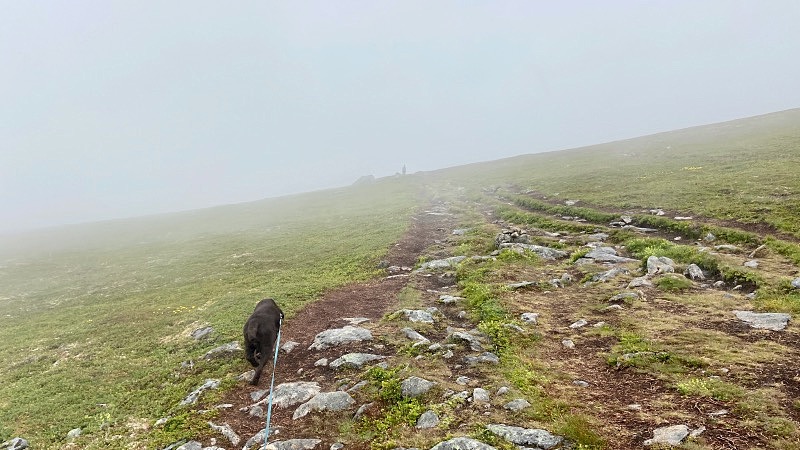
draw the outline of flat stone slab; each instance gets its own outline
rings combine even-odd
[[[453,268],[458,267],[456,266],[466,258],[466,256],[456,256],[443,259],[430,261],[424,263],[420,266],[420,270],[437,270]]]
[[[503,243],[498,246],[499,249],[528,250],[534,253],[542,259],[553,260],[567,257],[569,255],[567,252],[547,247],[537,245],[521,243],[517,242],[511,243]]]
[[[315,382],[310,382],[300,381],[296,382],[282,383],[275,387],[272,398],[275,406],[284,408],[296,405],[307,401],[320,393],[321,389],[320,385]],[[265,404],[269,400],[268,396],[255,405]]]
[[[685,425],[674,425],[672,426],[664,427],[653,430],[654,437],[644,441],[644,445],[648,446],[656,444],[664,444],[674,446],[680,445],[680,444],[689,434],[689,428]]]
[[[465,437],[458,437],[437,444],[429,450],[496,450],[496,448],[492,446],[471,438]]]
[[[346,326],[342,328],[326,330],[316,335],[314,341],[309,348],[309,350],[323,350],[332,347],[355,342],[361,342],[367,340],[372,340],[372,335],[370,331],[362,327]]]
[[[504,408],[508,410],[517,412],[522,410],[531,406],[531,405],[527,400],[523,399],[516,399],[504,404]]]
[[[401,392],[404,397],[414,398],[423,395],[436,385],[436,383],[416,376],[413,376],[406,379],[401,382]]]
[[[547,431],[542,429],[529,429],[501,424],[489,424],[486,428],[493,433],[514,444],[522,446],[530,446],[547,450],[557,446],[563,441],[563,437],[553,435]]]
[[[293,415],[293,420],[301,418],[313,411],[341,411],[351,407],[355,404],[355,400],[347,392],[339,391],[332,392],[320,393],[307,402],[299,406]]]
[[[338,358],[330,363],[329,366],[334,369],[347,368],[359,368],[368,363],[374,361],[385,359],[386,356],[364,353],[348,353]]]
[[[478,356],[468,356],[464,357],[465,363],[471,366],[479,364],[499,364],[499,357],[493,353],[489,352],[485,352]]]
[[[734,313],[739,320],[741,320],[749,325],[753,328],[762,329],[766,329],[774,331],[780,331],[786,328],[791,317],[789,314],[781,313],[758,313],[751,311],[741,311],[735,310]]]
[[[398,311],[399,314],[403,314],[409,321],[417,323],[427,323],[431,324],[434,323],[434,319],[433,314],[438,312],[438,308],[433,307],[423,310],[419,310],[405,309]]]
[[[318,439],[290,439],[292,440],[281,441],[277,441],[269,444],[264,447],[264,450],[314,450],[322,441]]]
[[[630,258],[618,256],[616,250],[610,247],[598,247],[589,251],[584,257],[597,261],[602,262],[621,263],[638,262],[638,260]]]
[[[238,354],[242,352],[243,350],[238,341],[234,341],[227,344],[222,345],[213,349],[209,351],[204,355],[204,359],[208,360],[231,357]]]

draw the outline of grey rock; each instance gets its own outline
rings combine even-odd
[[[607,282],[611,280],[620,275],[625,275],[629,274],[629,270],[622,268],[616,267],[604,272],[596,274],[592,277],[592,281],[599,282]]]
[[[342,328],[326,330],[316,335],[314,341],[309,348],[309,350],[323,350],[328,348],[345,344],[372,340],[372,335],[370,331],[362,327],[346,326]]]
[[[452,231],[452,235],[456,235],[461,236],[465,235],[469,229],[455,229]]]
[[[799,289],[800,289],[800,277],[797,277],[791,281],[791,284],[794,288]]]
[[[758,268],[759,264],[758,261],[754,260],[749,260],[745,262],[744,261],[743,266],[746,267],[754,269]]]
[[[622,310],[624,309],[621,305],[617,304],[613,304],[603,308],[600,310],[601,312],[616,311]]]
[[[368,363],[373,361],[385,359],[387,357],[381,355],[362,353],[348,353],[333,361],[328,366],[334,369],[347,368],[359,368]]]
[[[318,439],[289,439],[291,440],[277,441],[266,445],[263,450],[314,450],[322,441]]]
[[[585,388],[590,386],[591,385],[587,382],[582,380],[575,380],[573,381],[573,385],[574,385]]]
[[[280,407],[284,408],[302,403],[307,401],[320,393],[321,389],[319,384],[315,382],[311,382],[299,381],[279,384],[275,389],[273,393],[273,403],[275,407]],[[268,397],[258,403],[260,404],[268,401]]]
[[[491,400],[490,399],[489,392],[486,390],[478,387],[473,389],[472,397],[474,402],[487,403]]]
[[[466,437],[457,437],[446,441],[440,442],[431,448],[430,450],[496,450],[494,447],[474,439]]]
[[[354,393],[359,391],[369,384],[369,382],[367,381],[360,381],[345,391],[349,393]]]
[[[469,377],[465,376],[460,376],[456,379],[456,383],[460,385],[468,385],[471,380]]]
[[[326,358],[321,358],[316,361],[315,360],[314,366],[317,367],[326,367],[328,364],[328,359]]]
[[[640,287],[651,287],[654,285],[649,280],[647,277],[638,277],[631,280],[627,287],[629,289]]]
[[[444,304],[454,304],[460,301],[464,300],[464,298],[462,297],[444,294],[439,296],[438,302]]]
[[[435,428],[441,422],[438,416],[435,412],[428,410],[419,417],[416,424],[416,428],[421,429],[426,429]]]
[[[720,280],[721,281],[717,281],[712,285],[716,288],[722,288],[725,286],[725,282]]]
[[[82,434],[82,429],[80,428],[74,428],[67,433],[67,439],[70,440],[76,439],[78,437]]]
[[[212,327],[208,326],[200,328],[199,328],[193,331],[190,335],[193,339],[197,340],[201,340],[209,336],[214,330]]]
[[[667,273],[674,273],[675,269],[675,265],[674,261],[669,258],[661,256],[650,256],[647,260],[647,267],[648,275],[662,274]]]
[[[283,345],[281,346],[281,350],[287,354],[291,353],[291,351],[295,349],[298,345],[301,345],[297,342],[293,341],[288,341]]]
[[[250,393],[250,397],[253,402],[256,402],[262,399],[269,392],[266,390],[257,390]]]
[[[465,363],[471,366],[479,364],[499,364],[499,357],[491,352],[485,352],[477,357],[473,356],[466,356],[464,359]]]
[[[227,423],[225,423],[222,425],[217,425],[209,421],[208,423],[211,428],[215,431],[223,435],[227,439],[235,446],[239,443],[241,439]]]
[[[358,408],[354,416],[354,420],[360,418],[363,414],[373,406],[374,406],[374,403],[367,403]]]
[[[706,242],[712,242],[716,240],[716,236],[710,232],[706,234],[703,239]]]
[[[521,243],[504,243],[497,246],[501,249],[510,249],[519,252],[526,250],[528,250],[534,253],[542,259],[551,260],[559,259],[567,257],[569,255],[567,252],[543,246]]]
[[[714,247],[716,250],[727,251],[735,253],[737,253],[741,252],[741,249],[734,245],[725,244],[721,245],[718,245]]]
[[[446,359],[449,359],[453,357],[454,355],[453,351],[451,350],[447,350],[446,352],[442,354],[442,357]]]
[[[346,322],[350,325],[352,326],[356,326],[362,323],[367,322],[371,319],[363,317],[355,317],[351,318],[347,317],[349,318],[342,318],[342,320]]]
[[[243,373],[238,376],[237,379],[239,381],[245,381],[249,382],[253,378],[255,374],[255,370],[250,370],[248,371]]]
[[[192,440],[183,444],[176,448],[176,450],[202,450],[202,445],[200,442]]]
[[[762,329],[766,329],[774,331],[781,331],[786,327],[791,317],[789,314],[781,313],[758,313],[751,311],[733,311],[737,318],[748,324],[753,328]]]
[[[589,235],[588,238],[594,241],[604,241],[610,237],[607,233],[604,233],[600,232],[602,233],[597,233]]]
[[[588,323],[589,322],[584,319],[581,319],[573,323],[568,328],[575,329],[581,328],[587,325]]]
[[[702,281],[706,279],[706,278],[701,268],[695,264],[691,264],[687,266],[685,272],[684,270],[684,275],[693,280]]]
[[[527,312],[529,313],[523,313],[520,317],[522,321],[528,324],[534,325],[537,324],[539,313]]]
[[[200,395],[207,390],[214,389],[218,388],[220,384],[220,380],[212,379],[207,379],[204,384],[200,386],[190,393],[185,399],[180,402],[180,405],[185,405],[192,404],[196,403]]]
[[[293,420],[303,417],[313,411],[341,411],[350,407],[355,404],[355,401],[347,392],[339,391],[333,392],[319,393],[308,401],[299,406],[293,415]]]
[[[413,376],[406,379],[401,382],[401,392],[404,397],[414,398],[423,395],[436,385],[436,383],[416,376]]]
[[[534,281],[521,281],[523,282],[518,282],[514,283],[506,284],[506,287],[513,290],[516,290],[531,286],[535,286],[537,283]]]
[[[556,447],[563,441],[563,437],[553,435],[545,430],[541,429],[529,429],[501,424],[488,424],[487,429],[493,433],[514,444],[522,446],[532,446],[547,450]]]
[[[637,292],[623,292],[613,296],[609,299],[609,303],[621,303],[638,300],[640,298],[640,294]]]
[[[512,401],[505,404],[504,407],[505,409],[513,411],[518,412],[522,410],[531,406],[531,405],[527,400],[523,399],[516,399]]]
[[[330,450],[340,450],[344,448],[344,444],[338,442],[331,445]]]
[[[574,349],[575,347],[575,346],[574,342],[570,339],[565,339],[561,342],[564,347],[570,349]]]
[[[457,331],[450,334],[447,339],[449,341],[462,341],[468,344],[472,351],[480,352],[484,350],[484,349],[480,341],[474,336],[468,333]]]
[[[265,437],[265,430],[261,429],[263,430],[260,431],[250,438],[248,440],[243,447],[242,450],[252,450],[260,447],[264,443]]]
[[[691,430],[689,437],[694,438],[698,437],[706,431],[706,427],[705,426],[701,426],[696,429],[692,431]]]
[[[651,233],[656,232],[659,230],[653,228],[641,227],[639,227],[631,225],[625,225],[621,228],[637,232],[644,233]]]
[[[600,262],[620,263],[639,262],[635,259],[618,256],[616,250],[611,247],[597,247],[588,252],[584,257]]]
[[[247,414],[251,417],[256,417],[260,418],[265,417],[265,412],[261,405],[256,405],[247,408],[243,408],[247,411]]]
[[[434,323],[433,313],[439,310],[435,308],[429,308],[425,310],[419,310],[403,309],[398,312],[405,315],[406,319],[412,322],[419,323],[426,323],[430,324]]]
[[[510,391],[510,390],[507,386],[503,386],[499,388],[496,393],[497,396],[501,396],[504,395]]]
[[[672,425],[674,426],[663,427],[653,430],[654,438],[644,441],[644,445],[648,446],[656,444],[665,444],[673,446],[679,445],[689,434],[689,428],[685,425]]]
[[[456,256],[443,259],[430,261],[424,263],[420,266],[420,270],[437,270],[455,268],[457,267],[459,263],[466,259],[466,256]]]
[[[448,398],[462,401],[466,401],[469,397],[470,395],[469,391],[464,390],[458,393],[454,393]]]
[[[243,351],[238,341],[234,341],[227,344],[222,345],[213,349],[209,351],[204,355],[204,359],[208,360],[226,358],[235,356]]]
[[[21,437],[16,437],[4,442],[0,446],[5,450],[23,450],[29,448],[29,442]]]

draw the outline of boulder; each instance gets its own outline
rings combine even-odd
[[[430,343],[429,339],[425,337],[419,333],[415,330],[409,327],[406,327],[401,330],[405,335],[409,339],[415,342]]]
[[[446,441],[440,442],[431,448],[430,450],[496,450],[495,447],[474,439],[466,437],[457,437]]]
[[[462,341],[468,344],[472,351],[480,352],[485,351],[479,339],[472,335],[468,333],[459,331],[455,331],[448,336],[447,340],[452,342],[453,341]]]
[[[236,356],[243,351],[243,350],[238,341],[234,341],[227,344],[222,345],[213,349],[209,351],[204,355],[204,359],[208,360],[226,358]]]
[[[434,319],[433,314],[439,310],[436,308],[433,307],[423,310],[416,309],[418,310],[404,309],[397,312],[404,315],[405,315],[406,319],[412,322],[419,323],[427,323],[431,324],[434,323]]]
[[[616,267],[609,270],[608,271],[593,275],[592,281],[597,282],[607,282],[611,280],[620,275],[626,275],[630,273],[627,269],[623,268]]]
[[[733,311],[737,318],[748,324],[753,328],[762,329],[766,329],[774,331],[781,331],[786,327],[791,317],[789,314],[781,313],[758,313],[751,311]]]
[[[792,280],[791,283],[792,286],[797,289],[800,289],[800,277],[799,277]]]
[[[298,381],[296,382],[282,383],[275,387],[272,397],[274,406],[284,408],[296,405],[307,401],[320,393],[321,389],[320,385],[315,382]],[[268,397],[257,403],[261,404],[268,401]]]
[[[689,278],[696,281],[702,281],[706,279],[706,278],[701,268],[695,264],[691,264],[687,266],[685,272],[684,270],[684,275]]]
[[[648,446],[656,444],[664,444],[672,446],[678,446],[689,434],[689,428],[685,425],[672,425],[674,426],[663,427],[653,430],[654,437],[644,441],[644,445]]]
[[[220,384],[220,380],[214,379],[207,379],[204,384],[200,386],[190,393],[185,399],[180,402],[180,405],[185,405],[192,404],[196,403],[200,395],[207,390],[214,389],[218,388]]]
[[[413,376],[406,379],[401,382],[401,392],[404,397],[414,398],[423,395],[436,385],[436,383],[416,376]]]
[[[200,340],[205,338],[209,336],[214,330],[213,328],[209,326],[204,326],[206,327],[199,328],[193,331],[190,335],[194,340]]]
[[[436,270],[449,269],[456,268],[460,262],[467,258],[465,256],[456,256],[443,259],[430,261],[424,263],[420,266],[420,270]]]
[[[620,263],[637,262],[639,261],[635,259],[618,256],[616,250],[611,247],[596,247],[586,254],[583,258],[588,258],[600,262]]]
[[[438,416],[435,412],[428,410],[419,417],[416,424],[416,428],[421,429],[425,429],[434,428],[441,422]]]
[[[519,252],[526,250],[528,250],[534,253],[542,259],[551,260],[559,259],[567,257],[569,255],[567,252],[547,247],[537,245],[520,243],[504,243],[497,246],[501,249],[510,249]]]
[[[632,281],[628,284],[627,288],[630,289],[638,287],[651,287],[654,285],[649,280],[647,277],[638,277],[631,280]]]
[[[490,424],[486,426],[488,430],[508,441],[519,446],[529,446],[546,450],[556,447],[563,441],[563,437],[553,435],[545,430],[541,429],[529,429],[501,424]]]
[[[270,443],[263,448],[263,450],[314,450],[322,441],[318,439],[291,439],[284,441],[278,441]]]
[[[323,350],[332,347],[355,342],[361,342],[367,340],[372,340],[372,335],[370,331],[364,328],[351,326],[346,326],[342,328],[326,330],[316,335],[314,341],[309,348],[309,350]]]
[[[538,321],[539,313],[527,312],[529,313],[523,313],[520,317],[522,321],[528,324],[535,325]]]
[[[332,392],[320,393],[316,395],[307,402],[299,406],[293,415],[293,420],[303,417],[313,411],[341,411],[350,407],[355,404],[355,401],[347,392],[339,391]]]
[[[21,437],[16,437],[4,442],[0,446],[4,450],[23,450],[29,448],[29,442]]]
[[[209,421],[208,423],[211,428],[215,431],[221,434],[230,441],[232,445],[237,446],[241,439],[230,426],[226,423],[222,425],[217,425]]]
[[[674,261],[669,258],[661,256],[650,256],[647,260],[647,267],[648,275],[662,274],[667,273],[674,273],[675,269],[675,265]]]
[[[347,368],[361,368],[363,365],[373,361],[385,359],[386,356],[364,353],[348,353],[338,358],[330,363],[329,366],[334,369]]]
[[[471,366],[479,364],[499,364],[499,357],[491,352],[485,352],[478,356],[466,356],[464,359],[465,363]]]
[[[524,399],[516,399],[512,401],[505,404],[504,408],[511,411],[518,412],[522,410],[531,406],[529,402]]]

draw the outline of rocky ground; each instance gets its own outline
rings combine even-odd
[[[800,448],[797,429],[800,424],[800,333],[790,314],[761,315],[751,312],[754,295],[748,288],[712,279],[672,260],[651,257],[646,266],[607,239],[609,228],[599,225],[595,233],[557,232],[503,222],[484,207],[482,224],[461,216],[449,204],[437,204],[416,216],[409,232],[387,253],[385,278],[337,289],[284,322],[277,372],[270,448],[501,448],[591,448],[634,449],[661,445],[700,449]],[[197,409],[218,408],[209,434],[167,448],[258,448],[262,443],[269,379],[267,372],[258,386],[249,386],[246,373],[218,406],[204,403],[202,390],[197,392]],[[490,266],[490,285],[502,287],[502,306],[510,319],[501,325],[511,334],[490,335],[480,326],[481,315],[458,279],[468,270],[478,270]],[[762,256],[748,254],[754,249],[714,247],[722,242],[683,242],[695,246],[704,245],[724,260],[796,278],[798,269],[790,262],[762,250]],[[494,251],[452,260],[477,228],[495,235]],[[686,279],[689,286],[677,293],[663,289],[662,277]],[[508,255],[537,255],[535,264],[512,258],[507,266],[488,265]],[[515,354],[501,353],[494,337],[511,335]],[[400,392],[396,399],[386,394],[395,381]],[[676,236],[652,230],[648,233],[675,241]]]

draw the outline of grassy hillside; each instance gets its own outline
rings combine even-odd
[[[715,268],[720,278],[778,289],[800,264],[800,175],[800,109],[568,151],[538,154],[420,174],[389,178],[367,185],[176,214],[69,227],[0,239],[0,380],[0,441],[22,434],[38,448],[62,448],[68,430],[82,426],[91,448],[146,447],[151,438],[147,423],[171,413],[182,398],[206,378],[221,378],[232,389],[231,376],[242,372],[243,361],[204,363],[200,357],[213,346],[240,339],[240,327],[257,300],[268,295],[279,298],[289,316],[336,286],[379,276],[376,264],[410,225],[412,214],[434,198],[455,202],[475,219],[488,210],[517,225],[578,233],[605,226],[605,216],[656,208],[703,218],[702,225],[750,248],[765,241],[774,253],[774,267],[758,277],[740,269],[738,261],[721,261]],[[699,340],[672,334],[672,322],[659,329],[642,329],[632,322],[664,311],[643,308],[622,327],[597,332],[620,342],[609,355],[616,358],[631,348],[697,344]],[[511,276],[497,273],[508,268],[503,265],[467,276],[477,284],[500,283]],[[795,299],[775,290],[766,301],[796,315]],[[194,329],[211,324],[216,330],[211,341],[196,343],[185,337]],[[520,367],[538,367],[536,362],[515,359],[507,371],[521,383]],[[713,309],[703,295],[697,294],[684,302],[698,311]],[[681,226],[669,221],[649,225],[693,239]],[[582,223],[560,220],[553,214],[579,216],[583,213],[604,219]],[[577,200],[584,210],[548,210],[568,199]],[[692,387],[692,373],[683,371],[669,382]],[[504,308],[515,311],[521,299],[506,292]],[[177,377],[183,361],[196,361],[188,376]],[[642,253],[668,247],[661,242],[647,242]],[[631,235],[615,234],[616,244],[630,244]],[[735,360],[736,354],[714,347],[724,358]],[[522,274],[530,265],[524,261],[511,273]],[[769,224],[769,228],[741,229],[747,224]],[[700,340],[718,334],[697,332]],[[458,248],[464,251],[472,245],[468,239]],[[480,315],[481,301],[475,300],[475,314]],[[597,305],[580,303],[585,312]],[[526,351],[524,358],[542,356]],[[537,387],[530,395],[543,396]],[[650,367],[657,378],[663,373]]]

